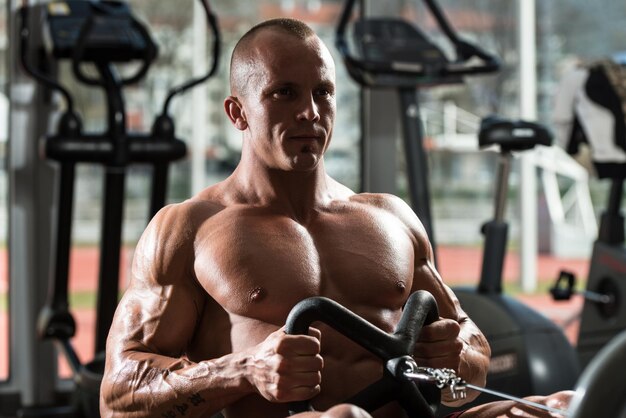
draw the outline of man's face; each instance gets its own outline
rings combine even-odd
[[[335,95],[335,70],[333,61],[328,50],[316,36],[303,41],[277,30],[266,30],[257,35],[255,42],[256,49],[252,52],[250,70],[253,74],[240,100],[246,120],[247,128],[244,132],[244,140],[248,142],[259,162],[270,168],[285,170],[307,171],[316,167],[322,158],[330,142],[336,110]]]

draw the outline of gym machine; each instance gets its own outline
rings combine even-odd
[[[626,311],[623,306],[623,299],[626,294],[626,251],[624,237],[624,219],[620,211],[623,194],[623,184],[626,177],[626,165],[622,165],[622,169],[620,174],[611,178],[611,185],[607,207],[601,218],[598,240],[594,244],[587,284],[587,292],[591,292],[605,296],[605,301],[596,301],[586,298],[582,314],[577,348],[581,365],[586,366],[594,355],[616,335],[626,329]]]
[[[351,403],[371,412],[395,400],[412,417],[434,418],[440,411],[441,390],[446,389],[457,398],[464,398],[467,388],[493,394],[497,398],[510,400],[571,418],[584,418],[595,415],[606,417],[626,417],[626,406],[621,371],[626,358],[626,331],[611,340],[592,361],[575,385],[575,394],[567,411],[560,410],[503,392],[494,391],[489,383],[486,388],[475,386],[458,377],[452,370],[420,367],[411,356],[422,327],[431,323],[438,318],[438,309],[435,299],[427,291],[417,291],[410,295],[405,305],[402,316],[393,333],[388,334],[336,302],[324,297],[311,297],[296,304],[288,316],[284,330],[289,334],[307,334],[310,325],[317,321],[323,322],[370,352],[381,361],[383,368],[382,376],[379,380],[363,388],[342,403]],[[289,411],[291,415],[313,409],[309,400],[290,403]]]
[[[303,300],[293,307],[286,321],[285,332],[289,334],[307,334],[310,325],[317,320],[330,326],[369,351],[384,362],[385,368],[381,379],[373,383],[344,402],[356,405],[368,411],[373,411],[396,399],[411,417],[433,417],[440,401],[440,391],[435,386],[398,378],[408,363],[413,361],[411,357],[422,326],[430,324],[438,319],[438,308],[434,298],[428,291],[417,291],[410,295],[406,302],[402,317],[396,327],[394,333],[390,335],[355,314],[333,300],[323,297],[314,297]],[[290,414],[312,410],[309,400],[290,403]]]
[[[456,55],[455,59],[450,59],[442,49],[428,38],[426,34],[412,24],[399,18],[385,17],[360,17],[353,22],[353,44],[357,53],[353,53],[346,35],[349,22],[356,5],[356,0],[349,0],[345,3],[336,32],[336,46],[342,57],[350,76],[362,87],[396,89],[400,100],[400,107],[410,200],[413,209],[423,224],[434,249],[436,248],[431,212],[427,157],[423,142],[424,134],[420,116],[418,95],[420,88],[463,82],[463,76],[496,72],[500,65],[498,59],[478,46],[463,39],[458,35],[435,0],[423,0],[441,31],[452,44]],[[364,1],[360,0],[360,10],[364,10]]]
[[[129,133],[126,129],[126,111],[122,88],[140,81],[146,75],[157,54],[157,48],[145,26],[135,17],[127,3],[115,0],[90,1],[70,0],[29,6],[25,1],[19,11],[21,21],[20,44],[20,59],[23,70],[34,79],[64,99],[65,109],[59,119],[56,133],[43,138],[43,157],[57,163],[59,174],[57,197],[56,242],[54,248],[54,269],[50,276],[48,300],[39,315],[38,332],[40,338],[53,340],[70,365],[76,390],[74,399],[67,405],[57,407],[22,409],[19,416],[44,416],[89,417],[98,416],[98,393],[104,366],[105,342],[117,303],[119,288],[119,276],[126,168],[132,164],[149,164],[152,168],[149,219],[165,204],[169,164],[186,156],[186,144],[175,136],[175,125],[169,113],[169,105],[174,97],[208,80],[217,70],[220,41],[217,20],[206,0],[201,0],[213,38],[212,50],[213,62],[207,74],[171,89],[164,103],[162,113],[155,119],[150,133]],[[100,164],[105,168],[102,228],[96,314],[96,327],[94,359],[87,363],[81,362],[71,342],[75,332],[75,322],[69,307],[68,282],[75,169],[78,163]],[[55,65],[62,60],[69,60],[75,78],[84,84],[103,88],[107,106],[107,128],[101,133],[85,132],[69,91],[56,80]],[[130,63],[137,67],[131,75],[123,77],[117,67]],[[85,64],[93,66],[98,76],[89,75],[84,69]],[[33,39],[32,33],[41,33],[38,24],[45,27],[40,39]]]
[[[477,324],[488,340],[492,350],[492,355],[487,381],[488,387],[520,397],[531,395],[544,395],[558,391],[573,388],[580,372],[575,351],[559,327],[547,318],[520,302],[502,293],[502,275],[507,246],[508,224],[505,219],[506,203],[512,153],[531,149],[538,145],[547,146],[552,145],[552,134],[544,127],[535,123],[524,121],[514,121],[491,116],[482,120],[478,138],[480,148],[499,147],[499,164],[494,200],[494,218],[483,225],[484,245],[480,281],[477,288],[459,287],[453,289],[470,318]],[[475,403],[483,403],[498,399],[488,395],[481,395]]]
[[[581,315],[577,349],[581,366],[586,367],[594,356],[615,336],[626,329],[626,311],[622,305],[626,290],[626,258],[624,217],[621,213],[621,206],[623,195],[623,185],[626,178],[626,164],[595,162],[596,171],[600,179],[610,179],[611,183],[605,211],[601,215],[598,237],[594,243],[587,282],[585,291],[576,292],[576,278],[572,272],[562,271],[554,286],[550,290],[555,300],[567,300],[579,292],[585,299]]]
[[[593,416],[626,418],[626,397],[624,393],[623,377],[620,373],[626,360],[626,331],[622,331],[612,338],[598,351],[585,368],[577,383],[575,395],[568,410],[570,418],[583,418]]]
[[[560,133],[560,144],[570,155],[578,155],[583,143],[588,146],[597,178],[611,183],[606,205],[600,219],[598,235],[593,247],[585,291],[576,291],[576,275],[566,270],[562,271],[551,292],[555,300],[568,300],[575,294],[585,297],[580,320],[577,349],[581,366],[586,367],[595,355],[616,335],[626,329],[626,311],[622,305],[626,290],[626,256],[624,222],[621,207],[624,196],[624,181],[626,177],[626,152],[624,112],[622,108],[624,75],[624,62],[603,59],[575,69],[577,82],[572,84],[573,76],[568,82],[565,95],[557,95],[557,102],[560,114],[557,123]],[[573,112],[565,118],[563,111]]]

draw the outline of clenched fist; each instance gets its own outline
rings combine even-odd
[[[461,357],[461,353],[464,345],[462,340],[459,338],[460,326],[456,320],[441,318],[440,319],[422,328],[417,342],[415,346],[414,357],[418,365],[422,367],[443,368],[448,368],[459,372]]]
[[[282,327],[268,336],[265,340],[255,347],[252,359],[247,366],[248,380],[264,398],[272,402],[288,402],[311,399],[320,392],[321,372],[323,365],[323,360],[320,354],[320,331],[311,327],[308,335],[287,335]]]

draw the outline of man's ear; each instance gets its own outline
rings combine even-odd
[[[232,96],[228,96],[224,101],[224,107],[225,111],[231,122],[237,129],[242,131],[247,129],[248,125],[246,119],[245,112],[240,102],[237,97]]]

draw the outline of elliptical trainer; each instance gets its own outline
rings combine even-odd
[[[147,73],[157,54],[157,48],[145,26],[135,17],[127,3],[115,0],[90,1],[80,0],[31,5],[25,1],[19,11],[21,21],[20,58],[23,70],[41,84],[61,95],[65,103],[65,109],[59,120],[56,133],[45,137],[43,143],[43,157],[58,163],[59,175],[54,270],[50,275],[48,301],[39,314],[38,331],[40,338],[54,341],[70,365],[76,389],[74,398],[70,404],[57,407],[23,409],[20,416],[44,416],[91,417],[99,415],[98,400],[100,383],[104,367],[104,352],[106,339],[117,303],[119,288],[119,275],[126,167],[135,163],[152,165],[152,181],[149,214],[149,219],[165,204],[169,164],[186,156],[186,144],[175,136],[174,123],[168,112],[172,98],[209,79],[217,70],[220,41],[217,20],[206,0],[201,0],[213,37],[213,63],[207,74],[171,89],[165,101],[162,112],[156,119],[149,133],[128,133],[126,129],[126,114],[123,87],[140,81]],[[79,163],[101,164],[105,169],[103,212],[96,314],[95,356],[91,362],[82,363],[71,342],[76,326],[69,307],[68,283],[75,167]],[[60,60],[70,60],[74,76],[84,84],[104,89],[107,105],[107,123],[104,133],[89,133],[84,131],[70,92],[56,80],[53,69]],[[128,63],[140,64],[131,76],[121,77],[117,66]],[[97,76],[88,75],[83,68],[86,63],[95,66]],[[32,33],[41,33],[41,39],[33,39]],[[41,23],[45,30],[33,30]]]

